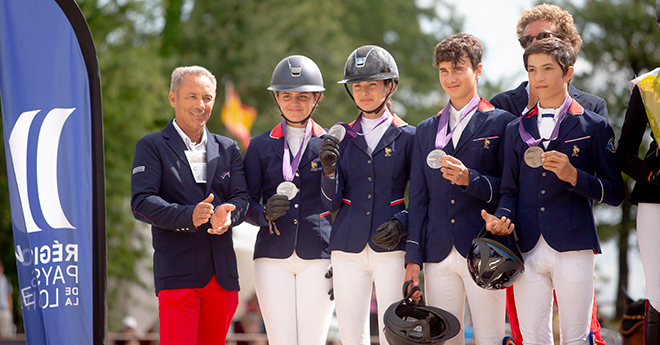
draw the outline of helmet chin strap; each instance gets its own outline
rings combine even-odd
[[[280,114],[287,122],[295,124],[299,123],[301,124],[305,124],[311,117],[315,109],[316,108],[321,97],[319,96],[315,102],[310,112],[307,116],[307,117],[302,120],[298,121],[293,121],[287,118],[280,107],[276,96],[275,95],[276,91],[272,91],[271,93],[274,99],[280,113]]]
[[[374,110],[368,111],[358,106],[353,95],[350,91],[348,86],[348,82],[343,85],[356,106],[360,111],[368,114],[379,113],[383,108],[387,102],[391,97],[395,91],[397,87],[398,83],[397,84],[394,80],[390,80],[390,81],[394,86],[391,88],[383,102],[376,108]]]

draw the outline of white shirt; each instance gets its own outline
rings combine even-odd
[[[538,114],[537,123],[540,137],[548,140],[551,136],[561,109],[559,108],[542,108],[539,104],[538,109]],[[550,141],[544,141],[543,143],[546,149]],[[552,114],[552,117],[547,117],[547,114]],[[546,116],[544,117],[544,113]]]
[[[302,145],[303,145],[302,149],[303,153],[307,145],[307,141],[303,143],[306,127],[294,127],[287,125],[286,132],[286,138],[290,152],[295,157]]]
[[[449,128],[452,129],[456,128],[452,135],[452,142],[455,148],[459,141],[461,135],[466,126],[469,122],[471,118],[476,112],[477,108],[473,109],[463,120],[459,122],[464,110],[467,105],[461,109],[457,111],[450,103],[450,111]]]
[[[206,157],[207,132],[205,127],[204,129],[201,141],[198,143],[194,143],[188,136],[178,125],[174,119],[173,124],[184,143],[188,149],[184,152],[188,160],[189,166],[194,177],[197,183],[206,183],[207,162]]]
[[[385,132],[389,127],[393,120],[393,116],[385,106],[385,111],[383,115],[387,115],[387,119],[379,126],[371,132],[364,136],[369,149],[369,153],[373,152],[375,148]],[[378,122],[380,118],[372,119],[367,118],[364,116],[362,116],[361,127],[362,125],[362,133],[366,133],[370,131]]]

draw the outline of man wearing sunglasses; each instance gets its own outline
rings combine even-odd
[[[581,48],[582,40],[576,29],[571,14],[555,5],[541,4],[524,11],[518,22],[516,29],[521,46],[524,50],[535,41],[552,37],[556,37],[569,43],[577,54]],[[521,116],[537,104],[539,98],[529,87],[528,81],[524,81],[515,89],[503,92],[493,97],[489,102],[496,107],[508,111],[517,116]],[[578,90],[569,81],[568,90],[570,96],[586,109],[608,118],[607,106],[605,101],[600,97]],[[512,288],[507,288],[507,311],[510,321],[512,334],[516,344],[522,344],[522,337],[520,333]],[[600,325],[596,317],[597,306],[594,293],[591,327],[594,337],[593,341],[599,345],[605,345],[605,341],[600,336]]]
[[[524,50],[534,41],[551,37],[555,37],[570,43],[576,53],[581,50],[582,40],[574,24],[572,15],[555,5],[543,4],[524,11],[518,22],[516,30],[521,45]],[[517,116],[530,109],[538,102],[538,96],[529,90],[528,82],[524,81],[515,89],[503,92],[493,97],[489,102],[494,106],[508,111]],[[602,98],[579,90],[569,83],[569,95],[585,108],[608,118],[606,103]]]

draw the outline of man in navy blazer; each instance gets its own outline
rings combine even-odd
[[[217,83],[215,77],[202,66],[178,67],[173,71],[169,101],[175,111],[175,118],[161,131],[148,134],[137,143],[132,172],[132,208],[135,218],[151,225],[154,251],[154,275],[156,292],[159,302],[160,344],[224,344],[227,332],[237,306],[239,285],[236,260],[233,247],[231,227],[240,223],[245,219],[249,201],[240,151],[235,141],[207,131],[206,123],[210,117],[215,100]]]
[[[574,24],[571,14],[555,5],[549,4],[541,4],[525,10],[518,21],[516,29],[521,47],[525,50],[532,42],[542,39],[552,37],[561,39],[569,43],[577,55],[581,48],[582,40]],[[495,107],[506,110],[519,117],[538,103],[538,97],[534,91],[530,89],[528,81],[524,81],[517,88],[503,92],[493,97],[490,101]],[[569,81],[568,86],[568,95],[584,108],[600,115],[608,119],[607,103],[600,97],[578,90]],[[515,305],[512,288],[507,288],[507,309],[514,341],[518,344],[522,343],[522,337],[519,331]],[[594,296],[591,329],[594,333],[595,338],[598,345],[606,345],[600,334],[600,325],[597,319],[597,304]]]
[[[594,293],[594,255],[601,252],[593,214],[593,201],[618,206],[626,197],[615,153],[614,134],[606,119],[584,108],[568,94],[567,85],[572,76],[576,53],[565,41],[555,38],[547,38],[534,43],[524,52],[524,60],[530,82],[530,86],[539,97],[539,102],[526,114],[510,123],[506,130],[504,168],[502,173],[501,198],[497,211],[493,215],[484,210],[482,214],[488,231],[498,235],[510,234],[515,226],[525,264],[525,271],[513,285],[523,343],[551,344],[553,336],[547,320],[552,311],[553,293],[556,297],[563,340],[583,344],[594,344],[593,331],[590,331]]]
[[[582,40],[573,23],[572,15],[555,5],[541,4],[525,11],[518,22],[517,33],[523,50],[533,42],[542,38],[553,37],[562,39],[570,43],[577,55],[581,48]],[[535,106],[538,101],[538,97],[534,92],[530,92],[528,81],[524,81],[517,88],[503,92],[493,97],[490,101],[495,107],[506,110],[517,116],[521,116],[525,111]],[[569,82],[568,87],[569,95],[583,107],[596,113],[608,118],[607,106],[605,101],[600,97],[578,90]]]
[[[444,110],[420,123],[416,131],[411,165],[409,223],[406,247],[406,280],[412,280],[414,285],[418,285],[422,264],[425,271],[425,292],[427,303],[445,310],[456,316],[463,325],[466,296],[471,310],[475,339],[478,344],[497,345],[505,343],[505,292],[485,290],[475,284],[467,268],[467,256],[473,239],[477,237],[484,224],[478,216],[482,209],[495,210],[500,198],[499,188],[504,153],[503,149],[504,135],[507,124],[515,118],[512,114],[494,107],[477,95],[477,84],[482,71],[483,46],[476,37],[466,34],[456,34],[440,42],[435,49],[435,64],[438,68],[440,83],[451,99]],[[465,341],[462,331],[458,336],[447,341],[448,345],[463,345]]]

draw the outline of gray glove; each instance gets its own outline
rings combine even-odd
[[[330,175],[334,173],[336,168],[336,162],[339,155],[339,150],[338,143],[337,139],[331,136],[326,136],[319,150],[319,157],[321,161],[323,172],[326,175]]]
[[[385,249],[390,250],[395,248],[398,244],[400,240],[403,235],[403,224],[396,218],[391,220],[380,225],[377,229],[377,233],[372,237],[372,241],[377,245]]]
[[[287,196],[276,194],[269,198],[266,205],[264,209],[264,216],[266,220],[270,221],[274,221],[278,218],[284,215],[289,208],[290,203]]]

